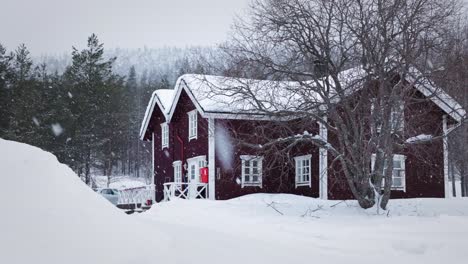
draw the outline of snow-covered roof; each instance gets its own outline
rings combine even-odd
[[[149,121],[154,110],[156,103],[165,116],[168,114],[168,111],[173,102],[174,96],[177,90],[173,89],[160,89],[153,92],[147,107],[142,124],[140,131],[140,137],[142,140],[149,124]]]
[[[419,71],[414,68],[412,68],[406,78],[410,83],[414,83],[415,88],[427,97],[452,118],[458,122],[460,122],[464,119],[467,118],[465,109],[452,97],[442,89],[434,85],[430,79],[424,77],[420,77],[423,75]]]
[[[273,81],[239,78],[205,75],[186,74],[179,78],[176,85],[178,91],[176,95],[168,117],[171,118],[176,106],[175,103],[178,99],[182,90],[185,90],[194,103],[203,115],[223,114],[250,115],[262,115],[266,112],[271,112],[289,110],[295,110],[303,100],[300,82]],[[307,95],[310,96],[319,97],[316,93],[312,93]]]
[[[185,91],[192,101],[201,115],[205,118],[210,117],[216,118],[239,119],[256,119],[269,118],[264,114],[279,111],[288,111],[303,110],[303,105],[313,98],[318,104],[322,101],[322,97],[312,89],[303,89],[304,85],[312,85],[316,82],[273,81],[206,75],[186,74],[179,77],[173,90],[156,90],[153,94],[145,114],[140,133],[140,138],[143,139],[156,103],[165,115],[167,121],[171,120],[181,93]],[[454,99],[441,89],[436,87],[426,78],[417,71],[412,71],[407,80],[418,90],[432,101],[452,118],[458,122],[466,117],[466,112]],[[362,86],[364,71],[360,66],[341,72],[339,76],[342,86],[350,91],[344,91],[347,95],[351,94]],[[334,87],[332,80],[330,86]]]

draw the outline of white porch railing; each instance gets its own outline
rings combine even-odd
[[[207,183],[181,183],[169,182],[164,184],[164,201],[169,201],[174,198],[189,199],[207,199]]]
[[[152,200],[152,194],[151,185],[141,187],[124,189],[119,191],[119,195],[118,202],[119,205],[124,204],[135,204],[135,208],[137,208],[137,204],[145,205],[147,202]]]

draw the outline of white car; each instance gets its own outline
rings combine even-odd
[[[118,203],[119,195],[119,191],[115,189],[108,188],[104,188],[97,191],[97,192],[103,196],[105,198],[111,202],[112,204],[117,205]]]

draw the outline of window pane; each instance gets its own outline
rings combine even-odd
[[[258,176],[252,176],[252,181],[254,182],[258,182]]]
[[[252,174],[259,174],[258,171],[258,167],[254,167],[252,171]]]
[[[393,186],[396,187],[402,187],[402,178],[393,178]]]
[[[245,175],[245,182],[250,182],[250,176],[249,175]]]
[[[401,160],[399,159],[394,159],[393,162],[393,167],[396,169],[400,169],[402,168],[401,164]]]
[[[245,167],[249,167],[250,165],[250,161],[248,160],[246,160],[244,161]]]
[[[258,167],[258,161],[257,160],[253,160],[252,162],[252,166],[254,167]]]

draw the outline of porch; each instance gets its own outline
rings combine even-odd
[[[206,183],[197,183],[175,182],[168,182],[163,184],[164,188],[164,201],[169,201],[175,198],[186,199],[207,199],[208,193],[208,188]]]

